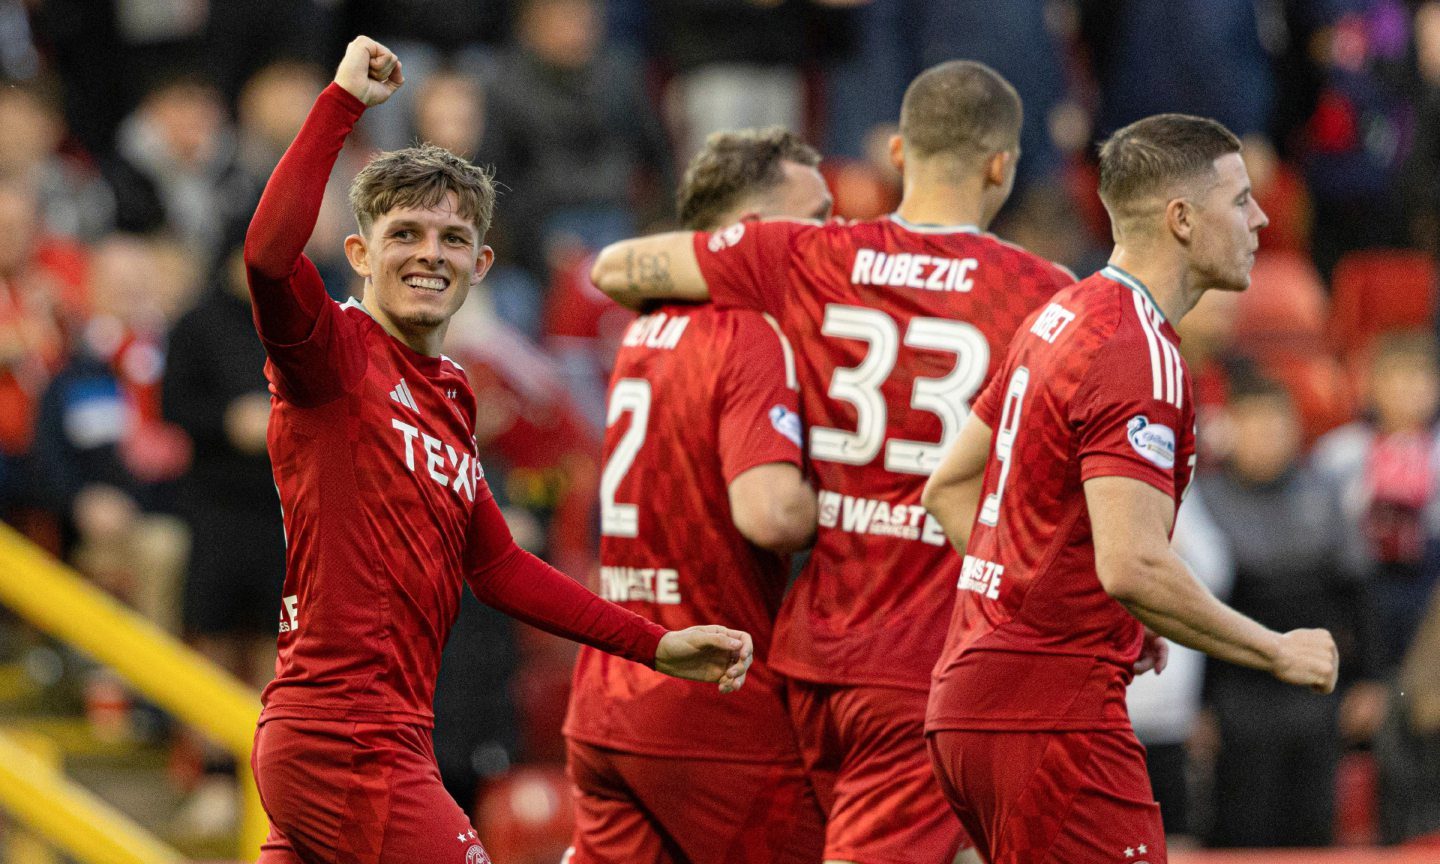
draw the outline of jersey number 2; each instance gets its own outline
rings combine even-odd
[[[632,538],[638,536],[638,507],[634,504],[619,503],[614,499],[619,486],[631,467],[646,437],[651,403],[651,384],[645,379],[624,378],[617,381],[612,391],[607,411],[606,426],[611,427],[627,412],[632,414],[631,423],[603,467],[601,481],[601,533],[606,536]]]
[[[870,308],[831,304],[826,307],[822,327],[823,335],[865,341],[869,347],[859,366],[836,368],[828,391],[829,397],[852,404],[858,413],[855,431],[816,426],[811,431],[810,455],[815,459],[853,465],[868,465],[879,453],[887,431],[888,415],[886,402],[880,390],[895,366],[901,342],[896,321],[886,313]],[[885,446],[885,468],[892,472],[927,476],[932,473],[968,415],[969,403],[983,382],[989,363],[989,345],[981,331],[968,323],[942,318],[913,317],[902,340],[905,346],[954,353],[957,362],[949,373],[939,378],[915,377],[910,407],[936,415],[941,420],[941,437],[937,443],[892,438]]]

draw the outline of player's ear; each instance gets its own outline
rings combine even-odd
[[[482,280],[492,265],[494,260],[494,253],[492,248],[487,245],[482,245],[477,254],[475,265],[470,284],[474,285]]]
[[[360,277],[368,279],[372,274],[371,268],[368,261],[368,245],[364,237],[358,234],[351,234],[344,240],[344,248],[346,256],[352,268]]]
[[[1016,154],[1007,150],[1003,150],[992,153],[985,165],[985,180],[987,185],[1002,187],[1006,186],[1014,163]]]
[[[1173,198],[1166,202],[1164,215],[1167,228],[1173,236],[1183,244],[1188,244],[1192,237],[1194,228],[1195,210],[1190,201],[1184,198]]]
[[[901,136],[897,134],[892,134],[889,139],[888,146],[889,158],[892,165],[895,169],[903,174],[905,159],[903,140]]]

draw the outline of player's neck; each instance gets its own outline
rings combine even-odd
[[[920,225],[974,226],[983,230],[988,228],[990,217],[985,211],[981,184],[956,184],[949,178],[941,179],[926,172],[913,170],[908,165],[904,178],[904,188],[902,200],[895,213],[907,222]]]
[[[377,302],[373,304],[362,299],[361,304],[375,321],[391,336],[417,353],[430,357],[437,357],[441,355],[448,322],[432,328],[403,328],[386,313]]]
[[[1190,284],[1189,271],[1182,259],[1162,254],[1153,254],[1148,250],[1116,245],[1108,263],[1125,272],[1143,285],[1167,322],[1174,326],[1193,308],[1203,291]]]

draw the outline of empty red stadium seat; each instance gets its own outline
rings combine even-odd
[[[1410,250],[1386,250],[1364,250],[1348,253],[1337,263],[1332,282],[1333,313],[1330,324],[1331,337],[1337,349],[1347,356],[1363,349],[1375,335],[1399,329],[1428,329],[1433,325],[1436,264],[1426,253]]]
[[[1249,289],[1240,295],[1233,335],[1237,345],[1246,350],[1258,347],[1253,343],[1283,341],[1307,346],[1319,345],[1324,337],[1330,309],[1321,277],[1309,258],[1296,252],[1275,250],[1257,253]]]
[[[1344,754],[1339,763],[1336,776],[1335,843],[1346,846],[1371,845],[1377,840],[1378,802],[1378,772],[1373,754],[1368,752],[1352,752]]]
[[[573,796],[570,784],[561,765],[522,765],[487,785],[479,796],[474,816],[474,824],[491,859],[502,864],[557,864],[570,844],[575,822]]]

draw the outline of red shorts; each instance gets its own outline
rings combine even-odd
[[[257,729],[252,765],[271,828],[256,864],[491,864],[469,820],[442,785],[428,728],[396,724],[277,719],[264,722]]]
[[[970,845],[960,826],[949,813],[926,752],[923,726],[928,696],[922,691],[888,687],[824,685],[787,678],[787,692],[803,760],[827,817],[824,860],[860,861],[869,864],[948,864],[959,849]]]
[[[823,841],[823,821],[816,798],[799,764],[667,758],[618,752],[570,740],[568,744],[568,770],[576,791],[576,830],[570,864],[799,864],[819,864]]]
[[[1114,862],[1118,864],[1165,864],[1167,857],[1160,811],[1150,790],[1143,749],[1130,730],[1086,732],[1007,732],[940,730],[929,734],[929,750],[946,796],[959,819],[992,864],[1071,864],[1075,862]]]

